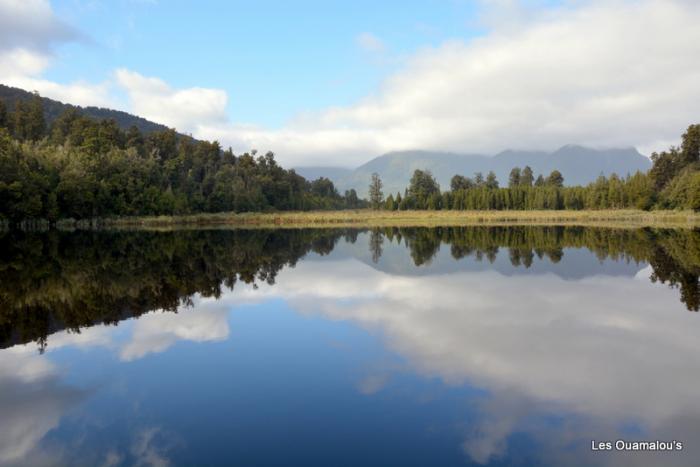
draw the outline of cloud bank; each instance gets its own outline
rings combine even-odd
[[[57,20],[46,1],[0,1],[0,18],[39,18],[23,22],[21,27],[6,19],[0,25],[5,46],[0,49],[0,70],[3,82],[37,90],[48,96],[81,104],[112,105],[203,138],[216,139],[238,152],[253,149],[274,151],[284,165],[319,165],[356,166],[379,154],[393,150],[420,149],[494,153],[504,149],[552,149],[570,142],[596,146],[635,146],[645,153],[674,144],[686,126],[698,120],[700,67],[700,3],[685,0],[597,1],[567,2],[563,7],[524,10],[519,2],[483,2],[486,33],[473,40],[456,39],[416,51],[377,91],[352,105],[321,109],[300,109],[299,116],[280,128],[265,128],[249,122],[230,122],[226,115],[228,96],[224,90],[193,87],[178,89],[159,78],[144,76],[135,71],[119,68],[102,83],[57,84],[40,78],[51,62],[51,48],[58,43],[76,39],[76,34]],[[366,31],[354,37],[358,47],[366,51],[387,53],[382,41]],[[120,93],[128,95],[128,103],[115,98]]]
[[[192,131],[203,125],[215,125],[226,121],[225,108],[228,100],[226,91],[196,87],[184,89],[173,89],[161,79],[150,77],[146,77],[138,73],[124,69],[118,69],[115,73],[116,84],[128,93],[130,104],[130,108],[134,113],[185,131]]]
[[[251,146],[274,150],[291,163],[354,165],[387,151],[417,148],[466,152],[496,152],[507,148],[550,149],[572,142],[598,146],[637,146],[644,150],[655,149],[676,141],[684,128],[698,119],[697,110],[700,106],[700,62],[696,59],[700,54],[700,6],[693,2],[651,0],[639,2],[589,2],[578,8],[553,10],[516,26],[511,20],[472,42],[456,40],[417,52],[400,71],[387,79],[378,93],[348,107],[327,109],[277,130],[235,127],[201,128],[202,134],[218,138],[243,148]]]

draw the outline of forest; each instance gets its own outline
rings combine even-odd
[[[369,189],[369,203],[375,209],[398,210],[422,209],[433,210],[442,209],[465,210],[539,210],[544,209],[561,210],[630,209],[679,209],[700,210],[700,124],[690,125],[682,137],[682,143],[679,148],[673,147],[666,151],[652,153],[652,168],[646,173],[639,172],[623,177],[613,174],[608,177],[602,175],[594,182],[586,186],[565,186],[562,174],[555,170],[545,177],[540,173],[536,178],[530,167],[516,167],[511,170],[507,187],[501,187],[494,173],[490,172],[485,176],[481,173],[476,173],[473,178],[460,175],[452,177],[449,190],[443,192],[430,171],[416,170],[403,194],[389,194],[385,199],[381,189],[381,180],[377,174],[373,175]]]
[[[16,223],[26,219],[44,219],[50,222],[68,218],[81,219],[120,216],[167,215],[205,212],[334,209],[363,207],[364,203],[353,189],[341,195],[327,177],[309,181],[292,171],[278,166],[272,153],[259,155],[254,151],[238,155],[214,142],[199,141],[170,129],[143,133],[135,126],[123,131],[114,120],[98,120],[85,117],[76,108],[68,108],[47,126],[41,97],[35,94],[30,100],[17,100],[12,107],[0,100],[0,218],[7,223]]]
[[[85,117],[78,108],[67,106],[47,123],[43,99],[35,93],[27,99],[0,100],[0,224],[9,225],[39,219],[53,224],[62,219],[94,219],[130,216],[178,215],[199,213],[289,211],[371,208],[391,210],[526,210],[553,209],[579,210],[602,209],[681,209],[700,210],[700,125],[691,125],[683,135],[681,145],[652,155],[653,167],[646,173],[602,176],[588,186],[565,186],[562,174],[555,170],[546,176],[534,174],[530,167],[513,168],[506,186],[501,186],[494,173],[453,176],[448,190],[443,191],[429,171],[416,170],[403,193],[384,195],[379,174],[372,175],[366,200],[352,188],[341,194],[330,179],[323,177],[311,181],[277,164],[273,153],[257,154],[255,150],[237,155],[217,142],[201,141],[169,129],[145,132],[134,126],[124,130],[115,120]]]

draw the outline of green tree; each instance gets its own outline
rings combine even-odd
[[[395,202],[394,198],[392,194],[388,194],[390,195],[386,198],[385,205],[385,209],[389,211],[392,211],[396,209]]]
[[[678,174],[683,167],[683,158],[676,147],[671,147],[668,151],[664,151],[660,153],[655,152],[651,154],[652,163],[652,167],[649,172],[656,191],[659,192]]]
[[[451,191],[465,190],[472,188],[474,184],[470,178],[459,175],[454,175],[451,179],[450,183]]]
[[[13,134],[17,139],[34,141],[38,140],[44,136],[46,129],[46,124],[44,119],[43,104],[42,98],[35,92],[29,101],[20,100],[15,103],[15,108],[11,118],[12,122]]]
[[[382,204],[383,200],[382,183],[381,179],[376,171],[371,177],[371,181],[369,187],[369,200],[371,208],[376,210],[380,208]]]
[[[359,207],[359,201],[356,190],[355,189],[345,190],[345,196],[346,206],[349,208],[354,209]]]
[[[557,170],[553,170],[547,178],[545,184],[549,186],[556,187],[562,187],[564,182],[564,179],[561,173]]]
[[[493,171],[489,171],[487,175],[485,185],[487,189],[492,189],[490,190],[498,189],[499,186],[497,178],[494,172]]]
[[[319,178],[311,182],[310,188],[312,194],[322,197],[338,198],[339,194],[335,188],[333,182],[329,179],[325,177],[319,177]]]
[[[521,173],[520,180],[520,185],[528,187],[532,186],[534,182],[534,178],[532,169],[528,166],[525,166]]]
[[[649,210],[653,205],[655,201],[655,195],[652,181],[648,174],[644,173],[638,171],[626,181],[625,186],[627,193],[627,199],[630,207],[634,207],[638,209]]]
[[[521,172],[520,168],[516,167],[514,167],[511,171],[509,175],[509,187],[512,188],[519,186],[521,183]]]
[[[689,189],[688,201],[686,207],[695,211],[700,211],[700,172],[695,172],[690,180]]]
[[[0,100],[0,128],[9,128],[9,125],[7,109],[5,104],[3,100]]]
[[[440,195],[440,187],[430,171],[425,171],[417,169],[414,172],[409,183],[408,192],[409,196],[416,202],[419,208],[425,208],[429,199],[435,194]]]
[[[690,125],[682,136],[681,152],[684,164],[691,164],[700,161],[700,124],[696,124],[694,125]]]
[[[427,199],[427,209],[432,210],[437,210],[441,209],[441,204],[442,198],[439,192],[435,193],[432,193]]]

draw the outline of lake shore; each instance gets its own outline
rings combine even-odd
[[[507,225],[572,225],[629,228],[649,227],[688,228],[700,227],[700,214],[689,211],[597,210],[581,211],[552,210],[534,211],[422,211],[418,210],[400,211],[345,210],[337,211],[282,212],[266,213],[223,213],[176,216],[130,217],[113,218],[88,221],[62,220],[57,223],[58,229],[170,229],[193,228],[286,228],[381,227]]]

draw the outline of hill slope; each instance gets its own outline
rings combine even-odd
[[[472,177],[475,172],[481,172],[485,175],[490,169],[495,172],[501,185],[506,186],[511,168],[529,165],[536,174],[542,173],[546,176],[553,170],[558,170],[563,174],[566,185],[585,185],[595,180],[601,173],[607,176],[613,173],[623,176],[651,168],[651,161],[633,148],[599,150],[573,145],[567,145],[551,153],[540,151],[505,151],[493,156],[424,151],[410,151],[392,152],[373,159],[348,173],[344,170],[330,169],[325,172],[320,168],[301,168],[296,170],[300,173],[312,173],[316,176],[325,176],[333,180],[340,190],[355,188],[360,196],[366,196],[371,173],[377,172],[383,180],[385,194],[403,191],[415,169],[431,170],[444,191],[448,189],[451,177],[456,174]]]
[[[302,176],[308,180],[315,180],[321,177],[329,178],[334,181],[343,179],[350,176],[353,172],[353,170],[339,167],[297,167],[295,169],[296,173]]]
[[[83,107],[64,103],[44,97],[42,97],[44,109],[44,116],[48,125],[49,125],[66,110],[70,108],[75,108],[86,117],[97,120],[106,120],[113,119],[122,130],[126,130],[135,125],[142,133],[149,133],[157,131],[168,130],[167,126],[150,121],[144,118],[140,117],[121,111],[91,106]],[[4,101],[10,109],[14,108],[16,102],[22,100],[28,100],[32,98],[33,94],[25,90],[0,84],[0,100]]]

